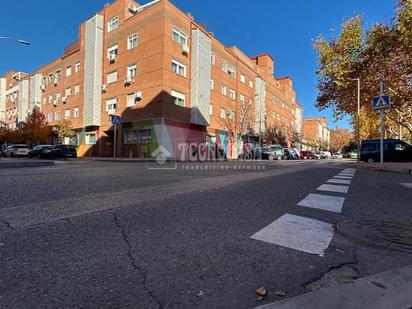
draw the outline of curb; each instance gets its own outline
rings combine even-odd
[[[51,166],[55,165],[55,162],[51,161],[37,162],[29,162],[26,161],[22,162],[0,162],[0,169],[15,168],[21,168],[34,167]]]
[[[388,167],[372,166],[363,165],[351,164],[345,163],[347,164],[343,164],[348,167],[357,168],[370,171],[385,172],[390,173],[394,173],[403,174],[412,175],[412,169],[407,168],[401,169],[397,169]]]

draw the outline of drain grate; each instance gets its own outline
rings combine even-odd
[[[412,254],[412,226],[410,226],[394,222],[377,220],[350,220],[337,223],[337,228],[340,232],[349,237],[375,245],[398,251]]]

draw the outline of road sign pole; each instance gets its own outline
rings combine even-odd
[[[381,132],[380,149],[380,164],[382,167],[384,159],[383,154],[383,147],[384,129],[384,111],[382,108],[380,111],[381,128]],[[380,84],[380,95],[383,96],[384,94],[384,84],[383,79],[381,79]]]
[[[117,124],[115,124],[114,127],[114,133],[113,148],[113,159],[117,158],[116,157],[116,153],[117,137]]]

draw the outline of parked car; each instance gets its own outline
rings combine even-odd
[[[316,158],[311,151],[301,151],[300,154],[300,159],[316,159]]]
[[[403,141],[399,139],[385,139],[383,142],[384,149],[383,153],[384,157],[384,161],[405,162],[412,161],[412,146]],[[370,161],[375,162],[380,161],[380,140],[364,140],[361,144],[360,161]]]
[[[322,152],[316,151],[317,152],[313,152],[312,154],[315,159],[325,159],[326,157]]]
[[[294,150],[289,148],[285,148],[284,151],[284,159],[290,160],[294,160],[299,159],[298,155],[297,154]]]
[[[5,157],[26,156],[27,156],[28,152],[29,152],[29,148],[27,145],[23,144],[17,144],[15,145],[10,145],[4,150],[3,155]]]
[[[357,159],[357,152],[358,151],[354,150],[350,152],[349,157],[352,159]]]
[[[34,147],[28,152],[28,158],[39,157],[42,152],[46,149],[50,149],[54,146],[50,145],[38,145]]]
[[[76,147],[71,145],[56,145],[50,148],[45,148],[38,156],[42,159],[46,159],[67,158],[77,158],[77,156]]]
[[[335,159],[342,159],[343,157],[343,155],[339,152],[334,152],[336,153],[332,153],[332,158]]]
[[[332,157],[331,153],[328,151],[321,151],[322,156],[326,159],[331,159]]]

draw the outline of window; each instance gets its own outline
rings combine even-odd
[[[213,105],[211,102],[210,107],[210,115],[213,115]]]
[[[118,28],[119,24],[119,16],[116,16],[112,18],[108,21],[107,26],[107,32],[110,32],[117,28]]]
[[[74,94],[77,95],[80,93],[80,86],[78,83],[76,86],[75,84],[74,90]]]
[[[129,36],[128,35],[127,48],[128,50],[132,49],[136,47],[137,47],[138,39],[138,35],[139,34],[135,33],[133,34]]]
[[[135,106],[136,101],[135,98],[135,94],[133,93],[129,94],[127,96],[127,107],[131,107]]]
[[[225,119],[226,117],[226,112],[224,108],[221,108],[220,111],[220,118]]]
[[[140,130],[137,130],[137,143],[142,144],[150,144],[152,139],[151,133],[151,129],[144,129]]]
[[[80,62],[77,62],[75,65],[75,71],[77,74],[80,70]]]
[[[60,120],[60,111],[56,111],[55,114],[55,119],[56,121]]]
[[[227,72],[228,68],[228,65],[226,60],[224,59],[222,59],[221,62],[221,67],[222,71]]]
[[[239,99],[241,104],[244,105],[245,103],[245,96],[241,94],[240,93]]]
[[[176,91],[171,90],[172,103],[174,104],[183,107],[185,107],[185,95]]]
[[[53,101],[53,96],[49,95],[49,100],[48,98],[50,105]]]
[[[71,70],[72,72],[71,67],[72,66],[67,66],[66,69],[66,77],[71,76]]]
[[[115,72],[108,73],[107,76],[107,84],[109,84],[117,82],[118,76],[117,71],[113,71]]]
[[[110,112],[111,111],[116,110],[117,106],[117,98],[111,98],[113,99],[108,99],[106,102],[106,111]]]
[[[226,96],[227,92],[227,88],[223,83],[221,86],[221,94],[225,96]]]
[[[137,71],[137,66],[135,65],[129,65],[127,68],[127,76],[131,77],[132,79],[135,78]]]
[[[48,83],[48,78],[47,77],[43,77],[42,81],[42,85],[46,86]]]
[[[246,78],[245,77],[242,73],[240,76],[240,81],[241,83],[245,83]]]
[[[86,133],[85,140],[86,144],[91,145],[96,144],[96,137],[95,133]]]
[[[233,110],[229,110],[227,114],[228,114],[228,118],[232,120],[234,119],[234,116],[235,114]]]
[[[71,95],[71,88],[69,87],[65,89],[65,96],[68,97]]]
[[[108,48],[107,52],[107,56],[109,60],[113,60],[117,59],[118,53],[118,45],[115,45],[113,46],[109,48]]]
[[[66,109],[65,112],[65,119],[70,119],[70,109]]]
[[[44,96],[42,104],[45,105],[47,102],[47,98],[45,97]]]
[[[400,151],[406,150],[406,146],[402,144],[398,143],[396,143],[395,146],[395,150]]]
[[[61,78],[61,69],[58,69],[55,73],[55,77],[58,82]]]
[[[173,26],[172,35],[172,39],[176,42],[178,42],[181,46],[187,45],[187,35],[185,33],[178,29],[174,27]]]
[[[56,95],[56,100],[59,101],[60,101],[61,97],[61,92],[57,92]]]
[[[184,77],[186,77],[186,66],[183,64],[173,59],[172,60],[172,72],[176,74],[180,75]]]
[[[210,89],[213,90],[214,90],[214,81],[212,78],[210,81]]]
[[[47,120],[48,122],[52,122],[53,120],[53,116],[52,112],[49,112],[47,115]]]
[[[228,73],[231,77],[236,78],[236,69],[232,67],[229,67],[227,73],[228,71]]]
[[[132,131],[125,131],[123,136],[124,138],[124,144],[136,144],[137,142],[137,132],[134,130],[130,130]]]
[[[211,64],[214,65],[215,65],[215,55],[212,51],[211,56]]]
[[[229,95],[230,99],[235,100],[236,100],[236,94],[234,90],[230,89]]]
[[[252,88],[253,88],[253,82],[251,79],[249,82],[249,87]]]
[[[73,116],[74,118],[78,118],[79,116],[79,109],[80,108],[76,107],[75,106]]]

